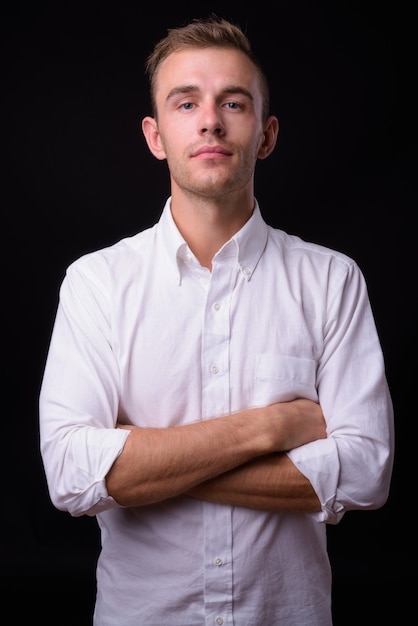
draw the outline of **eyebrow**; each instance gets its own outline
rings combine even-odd
[[[195,85],[179,85],[181,86],[174,87],[168,94],[166,99],[167,101],[179,95],[189,94],[196,93],[200,91],[199,87]],[[251,93],[246,89],[240,86],[232,85],[223,88],[221,94],[239,94],[243,95],[252,101],[253,101],[253,97]]]

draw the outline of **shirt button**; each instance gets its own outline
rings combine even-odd
[[[215,618],[215,623],[219,626],[221,626],[222,625],[224,621],[222,617],[219,616]]]
[[[219,371],[219,370],[218,366],[214,365],[211,366],[211,371],[213,374],[217,374]]]
[[[220,309],[220,305],[219,303],[215,303],[213,304],[213,308],[215,311],[219,311]]]
[[[244,266],[243,271],[245,274],[245,275],[249,276],[251,273],[251,269],[249,267],[245,267]]]
[[[214,564],[218,566],[222,566],[223,562],[221,558],[220,557],[216,557],[214,560]]]

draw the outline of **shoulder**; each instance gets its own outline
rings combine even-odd
[[[291,234],[276,228],[269,227],[269,239],[268,243],[269,263],[274,266],[282,268],[288,280],[294,285],[299,285],[305,290],[325,294],[329,297],[351,293],[353,298],[357,297],[360,292],[367,292],[366,279],[356,260],[343,252],[321,244],[305,240],[297,235]]]
[[[141,259],[152,253],[152,248],[154,244],[156,230],[156,226],[152,226],[131,236],[128,236],[110,245],[82,255],[70,264],[67,269],[67,274],[86,274],[108,272],[117,272],[124,268],[125,272],[133,265],[137,266]]]
[[[343,252],[315,242],[306,240],[295,234],[290,234],[280,229],[269,226],[269,237],[273,246],[277,247],[286,258],[293,259],[303,259],[307,261],[311,261],[317,264],[323,264],[327,265],[332,264],[346,271],[350,268],[357,265],[355,260]]]

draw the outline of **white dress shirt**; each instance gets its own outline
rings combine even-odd
[[[363,275],[354,261],[341,253],[304,241],[265,224],[257,202],[252,216],[242,229],[214,255],[212,272],[200,266],[177,229],[171,215],[169,198],[157,225],[109,247],[83,256],[69,267],[63,283],[40,395],[41,448],[52,503],[75,516],[96,514],[102,535],[102,548],[97,567],[97,596],[94,626],[331,626],[331,574],[326,545],[326,523],[336,524],[349,509],[373,509],[383,505],[388,496],[393,460],[393,413],[380,346]],[[107,494],[105,477],[130,432],[114,428],[117,420],[143,427],[170,427],[247,408],[302,397],[319,401],[326,419],[328,437],[290,451],[288,456],[311,482],[323,506],[320,514],[275,513],[206,502],[184,496],[137,508],[122,508]]]

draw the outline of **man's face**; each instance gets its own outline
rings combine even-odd
[[[187,191],[207,197],[216,197],[251,186],[256,162],[263,139],[262,106],[262,96],[260,78],[255,67],[244,54],[236,50],[217,48],[189,48],[170,55],[162,64],[158,72],[155,91],[158,116],[158,142],[160,149],[156,158],[167,159],[172,185]]]

